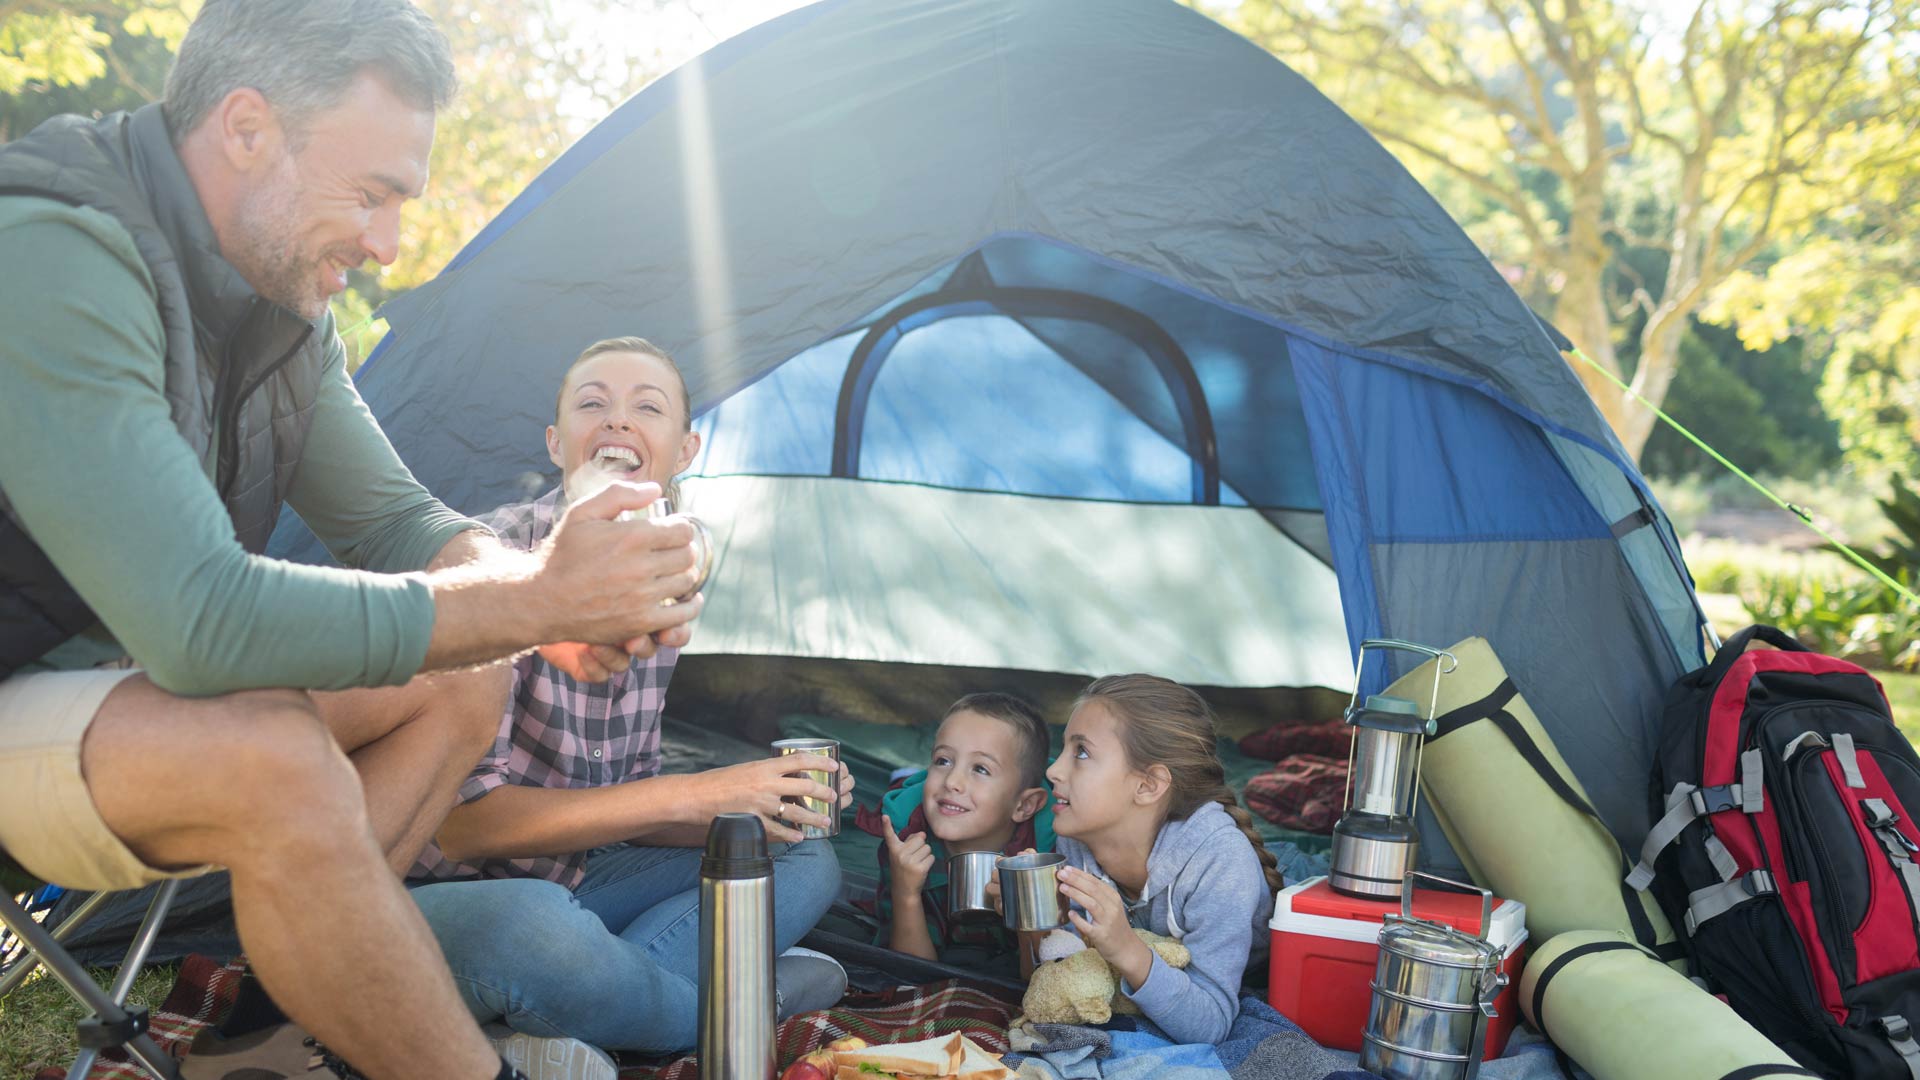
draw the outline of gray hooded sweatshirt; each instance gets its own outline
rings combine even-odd
[[[1168,821],[1160,830],[1148,859],[1148,878],[1139,900],[1129,904],[1130,925],[1181,941],[1193,955],[1189,967],[1177,970],[1155,954],[1147,980],[1138,988],[1121,983],[1121,991],[1177,1043],[1217,1043],[1225,1039],[1238,1012],[1238,994],[1243,974],[1258,945],[1263,946],[1274,900],[1253,847],[1221,805],[1209,801],[1183,820]],[[1071,866],[1112,881],[1083,844],[1062,836],[1056,846]]]

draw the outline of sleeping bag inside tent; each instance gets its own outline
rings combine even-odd
[[[1172,0],[824,0],[722,43],[624,103],[537,178],[436,278],[383,308],[391,332],[357,374],[361,394],[417,477],[455,508],[474,514],[542,493],[558,482],[542,444],[562,371],[593,340],[639,334],[670,351],[683,371],[703,449],[683,481],[686,505],[713,528],[722,554],[705,611],[669,691],[668,714],[753,741],[767,738],[784,716],[925,725],[967,690],[1026,690],[1060,723],[1073,690],[1095,675],[1144,670],[1202,688],[1235,734],[1275,721],[1337,717],[1360,639],[1384,636],[1434,644],[1485,636],[1617,836],[1634,847],[1648,826],[1644,788],[1662,688],[1701,660],[1700,622],[1670,526],[1546,330],[1451,219],[1382,147],[1303,79],[1262,50]],[[317,560],[326,555],[289,513],[273,550]],[[1431,828],[1422,855],[1437,870],[1452,858]],[[1369,672],[1369,691],[1402,672]]]

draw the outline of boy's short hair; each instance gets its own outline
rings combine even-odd
[[[966,695],[954,702],[948,709],[942,719],[962,711],[970,711],[1002,721],[1014,728],[1018,742],[1018,765],[1022,780],[1022,788],[1044,787],[1051,738],[1047,725],[1037,709],[1030,703],[1015,695],[998,692],[981,692]]]

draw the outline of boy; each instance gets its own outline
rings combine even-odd
[[[1050,740],[1045,722],[1029,703],[1006,693],[977,693],[960,698],[948,709],[937,732],[929,770],[882,797],[881,877],[876,899],[881,928],[878,942],[903,953],[979,970],[1015,970],[1017,954],[1015,938],[998,921],[949,919],[947,861],[952,854],[983,850],[1014,854],[1027,849],[1052,850],[1053,838],[1049,798],[1044,779]]]

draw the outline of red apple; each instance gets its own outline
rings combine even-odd
[[[803,1058],[792,1063],[780,1076],[780,1080],[832,1080],[831,1064],[825,1072],[820,1065]]]

